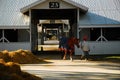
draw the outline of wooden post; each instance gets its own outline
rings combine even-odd
[[[77,37],[79,40],[79,24],[80,14],[79,16],[80,12],[79,14],[79,8],[77,8]]]

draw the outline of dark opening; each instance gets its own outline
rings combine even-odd
[[[62,24],[43,24],[43,26],[45,26],[47,28],[59,28],[57,27],[62,26]]]
[[[104,37],[109,41],[120,41],[120,28],[104,28],[103,31]]]
[[[52,20],[57,19],[69,19],[70,21],[70,25],[74,25],[72,24],[77,23],[77,18],[76,20],[77,15],[75,14],[77,14],[77,10],[75,9],[49,9],[51,10],[47,9],[43,9],[39,10],[37,9],[33,9],[32,12],[32,17],[35,21],[36,18],[37,20],[42,19],[40,20],[45,19],[43,20],[48,19],[52,19],[50,20],[54,19]]]
[[[8,41],[13,42],[17,42],[18,38],[18,32],[17,34],[18,30],[6,30],[4,31],[5,33],[5,39],[6,37]]]
[[[103,33],[102,36],[104,37],[109,41],[120,41],[120,28],[102,28]],[[91,41],[95,41],[96,40],[100,37],[101,33],[101,28],[93,28],[90,30],[91,36],[90,37]]]
[[[100,37],[101,33],[100,32],[100,28],[92,28],[90,31],[90,39],[91,41],[95,41],[99,38],[97,37]]]

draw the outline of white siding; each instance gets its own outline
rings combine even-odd
[[[0,51],[5,50],[6,50],[6,49],[11,51],[20,49],[31,50],[31,47],[30,42],[12,42],[14,43],[10,42],[12,43],[0,43]]]
[[[90,50],[90,55],[97,55],[110,54],[120,54],[120,48],[119,50],[120,42],[120,41],[110,41],[108,42],[89,42]],[[75,55],[81,55],[82,54],[79,48],[75,47]]]

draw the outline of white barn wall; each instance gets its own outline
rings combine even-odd
[[[0,51],[4,50],[8,49],[7,50],[11,51],[21,49],[27,50],[31,50],[31,47],[30,42],[12,42],[8,43],[0,43]]]
[[[102,42],[98,41],[100,42],[94,41],[89,41],[88,44],[89,42],[90,50],[90,55],[98,55],[109,54],[107,55],[114,54],[120,54],[120,41],[108,41],[110,42],[106,41]],[[75,46],[75,55],[81,55],[82,54],[80,50],[80,49]]]

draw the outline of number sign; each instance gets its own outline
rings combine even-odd
[[[58,2],[49,2],[49,8],[59,8],[60,7]]]

